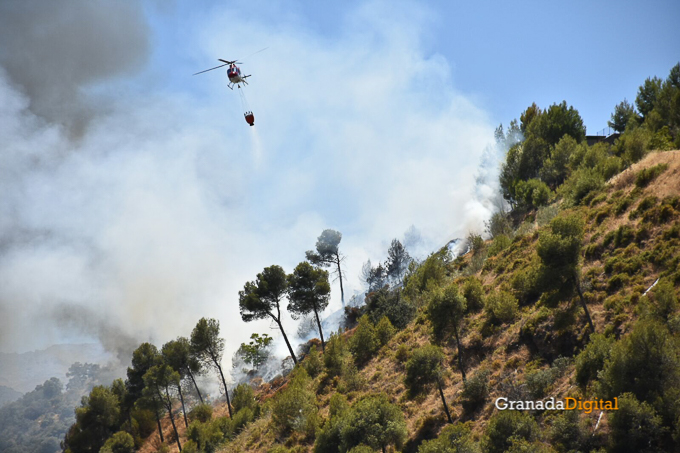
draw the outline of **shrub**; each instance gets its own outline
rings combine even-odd
[[[659,164],[654,166],[646,168],[640,171],[637,175],[635,181],[635,185],[638,187],[645,187],[652,181],[662,173],[668,169],[668,164]]]
[[[464,409],[468,414],[473,412],[484,404],[488,396],[489,390],[489,370],[483,369],[478,371],[471,377],[467,381],[461,394],[461,403]]]
[[[397,349],[395,353],[395,358],[398,362],[402,363],[406,362],[409,358],[409,349],[406,344],[400,344]]]
[[[345,339],[339,334],[332,334],[326,345],[326,349],[323,356],[323,360],[328,374],[331,377],[342,375],[345,359],[348,353]]]
[[[596,378],[599,372],[603,369],[605,362],[610,355],[612,347],[614,343],[614,339],[600,334],[594,334],[590,336],[590,341],[584,349],[575,357],[576,382],[583,387]]]
[[[493,292],[487,297],[484,308],[484,311],[488,319],[491,323],[498,324],[508,323],[514,320],[518,310],[518,303],[515,297],[511,294],[501,290]]]
[[[580,420],[579,411],[564,411],[555,417],[549,431],[548,435],[552,445],[558,448],[558,451],[564,452],[589,451],[590,436],[585,421]]]
[[[472,276],[466,280],[463,286],[463,295],[467,303],[467,307],[468,311],[476,312],[482,309],[484,305],[484,293],[481,281],[476,277]]]
[[[653,297],[653,314],[667,322],[676,311],[678,307],[677,297],[673,285],[665,278],[659,281],[652,291]]]
[[[486,231],[492,239],[499,235],[507,235],[511,234],[512,230],[511,224],[506,214],[502,212],[494,212],[488,222],[487,220],[485,223]]]
[[[232,407],[235,413],[239,412],[242,409],[249,409],[253,411],[257,408],[257,402],[254,396],[253,390],[249,385],[245,383],[240,383],[235,389],[231,401]]]
[[[312,345],[302,364],[305,369],[310,376],[310,377],[314,378],[320,374],[323,369],[324,365],[320,354],[316,346],[317,345]]]
[[[537,438],[538,434],[538,427],[534,419],[527,412],[511,411],[499,411],[490,420],[485,432],[482,443],[485,451],[489,453],[503,453],[511,447],[514,440],[522,439],[531,442]]]
[[[395,334],[397,329],[394,327],[386,316],[383,316],[376,327],[376,333],[380,346],[386,345]]]
[[[385,288],[369,295],[366,300],[366,312],[373,323],[379,322],[385,315],[397,329],[404,329],[414,317],[416,313],[416,308],[408,298],[402,296],[401,291],[395,290],[391,291]]]
[[[100,453],[135,453],[135,446],[133,437],[129,433],[122,431],[116,433],[105,442],[103,446],[100,450]]]
[[[488,256],[494,256],[509,247],[512,243],[511,239],[505,234],[500,234],[494,238],[488,250]]]
[[[465,424],[457,423],[453,425],[449,425],[444,428],[436,439],[423,442],[419,448],[417,453],[478,453],[480,450],[478,445],[473,441],[469,427]]]
[[[652,320],[643,320],[637,322],[632,331],[613,346],[610,357],[606,362],[600,376],[599,385],[599,393],[605,398],[611,398],[627,392],[633,393],[639,400],[652,403],[663,400],[664,395],[670,390],[677,388],[680,378],[680,360],[673,338],[664,325]]]
[[[612,245],[614,249],[626,246],[632,242],[635,238],[635,232],[631,226],[627,225],[621,225],[617,230],[611,231],[605,236],[603,244],[606,248],[610,245]]]
[[[442,376],[443,372],[442,363],[444,359],[444,355],[440,347],[432,345],[428,345],[414,350],[411,357],[407,362],[406,369],[405,385],[414,396],[426,389],[429,385],[438,381]]]
[[[349,348],[354,356],[356,364],[363,367],[376,353],[380,346],[376,330],[373,324],[366,314],[359,319],[359,324],[349,342]]]
[[[530,179],[526,181],[518,181],[516,184],[515,191],[519,201],[525,206],[531,208],[538,208],[547,204],[552,194],[549,187],[543,182],[537,179]]]
[[[604,186],[604,178],[595,168],[580,168],[573,173],[565,182],[561,187],[563,195],[577,205],[581,203],[590,193],[600,189]]]
[[[618,398],[619,410],[611,412],[609,421],[610,437],[612,444],[612,451],[637,453],[642,452],[653,452],[662,451],[661,442],[667,430],[663,427],[661,418],[649,404],[637,400],[633,394],[627,393]]]
[[[192,422],[187,429],[187,438],[195,443],[198,451],[214,452],[219,444],[224,440],[224,433],[219,428],[218,424],[214,423],[203,423],[197,420]]]
[[[189,412],[188,417],[191,421],[196,420],[203,423],[207,422],[212,419],[213,410],[212,406],[208,404],[198,404]]]
[[[361,444],[361,445],[355,447],[348,451],[348,453],[374,453],[375,451],[374,449],[365,445]]]
[[[287,388],[277,394],[273,401],[272,410],[272,422],[281,434],[287,434],[294,431],[302,433],[308,436],[313,436],[318,422],[316,402],[315,394],[311,391],[310,386],[311,381],[304,368],[296,368],[293,372]]]
[[[341,450],[346,451],[358,445],[365,444],[376,450],[384,450],[391,445],[401,448],[407,436],[406,423],[402,411],[396,406],[392,404],[384,394],[365,397],[357,401],[346,415],[340,435],[342,441]]]

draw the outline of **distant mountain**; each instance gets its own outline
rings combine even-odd
[[[62,345],[54,345],[46,349],[22,353],[0,353],[0,386],[4,386],[18,392],[24,393],[34,390],[36,386],[53,377],[57,377],[64,382],[68,381],[66,373],[71,365],[76,362],[105,364],[111,360],[111,356],[98,344],[66,344]]]
[[[11,388],[4,386],[0,385],[0,407],[8,403],[18,400],[22,395],[22,393],[18,392]]]

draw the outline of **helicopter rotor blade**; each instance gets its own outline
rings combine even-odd
[[[266,47],[264,48],[259,50],[253,53],[246,57],[247,58],[268,49],[270,47]]]
[[[220,68],[227,65],[229,63],[226,63],[219,66],[214,67],[194,74],[192,75],[196,75],[200,74]]]
[[[220,61],[224,62],[226,64],[233,64],[238,63],[237,60],[229,61],[222,59],[217,59]]]

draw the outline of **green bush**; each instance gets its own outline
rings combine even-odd
[[[576,373],[575,377],[576,381],[580,386],[585,387],[591,381],[597,378],[598,374],[603,368],[606,361],[610,355],[612,347],[614,343],[614,339],[600,334],[594,334],[590,336],[590,341],[584,349],[575,357],[575,365]]]
[[[341,451],[347,451],[361,444],[365,444],[376,450],[385,450],[388,446],[393,445],[400,449],[407,437],[406,423],[401,409],[390,402],[384,394],[367,396],[357,401],[346,415],[341,430]]]
[[[213,413],[213,409],[211,405],[207,404],[198,404],[189,412],[188,417],[191,421],[196,420],[204,423],[209,421],[212,417]]]
[[[637,322],[632,331],[613,346],[610,357],[606,362],[599,379],[599,392],[602,397],[610,399],[627,392],[633,393],[640,401],[654,403],[663,401],[670,391],[677,389],[680,384],[680,358],[676,344],[665,325],[652,320],[642,320]]]
[[[373,323],[378,323],[385,315],[393,325],[398,329],[404,329],[414,317],[416,313],[416,308],[410,300],[402,295],[402,292],[398,290],[391,290],[384,288],[369,295],[366,300],[366,313],[370,318]]]
[[[531,415],[525,412],[513,411],[498,411],[490,420],[485,432],[482,443],[485,452],[492,453],[503,453],[511,447],[514,440],[518,440],[522,439],[531,442],[535,440],[538,436],[539,432],[537,424]]]
[[[604,185],[604,177],[594,168],[581,168],[572,173],[572,174],[561,187],[561,191],[563,195],[577,205],[581,203],[590,193],[601,189]]]
[[[314,378],[320,374],[323,369],[324,364],[316,345],[312,345],[302,364],[305,369],[310,376],[310,377]]]
[[[484,306],[484,293],[481,281],[476,276],[472,276],[467,278],[463,286],[463,295],[467,303],[467,307],[468,311],[475,312],[481,310]]]
[[[380,345],[376,330],[373,324],[367,315],[365,315],[360,318],[359,323],[353,335],[349,341],[349,348],[354,356],[356,364],[359,366],[365,365],[375,354],[379,350]]]
[[[396,333],[396,329],[385,315],[379,322],[376,327],[376,333],[380,346],[385,346]]]
[[[129,433],[122,431],[116,433],[105,442],[103,446],[100,450],[100,453],[133,453],[136,451],[133,437]]]
[[[326,345],[326,349],[323,356],[323,360],[327,373],[330,377],[341,376],[343,372],[343,368],[345,364],[345,358],[348,354],[346,342],[343,336],[339,334],[332,334]]]
[[[664,321],[667,321],[674,315],[678,308],[678,302],[674,287],[673,286],[668,279],[664,278],[659,281],[652,291],[653,299],[653,314]]]
[[[272,422],[279,432],[284,435],[293,432],[299,432],[309,437],[313,437],[318,423],[316,400],[315,393],[310,389],[311,380],[303,368],[295,368],[288,385],[284,390],[279,392],[274,399],[272,407]]]
[[[565,452],[590,451],[591,436],[586,421],[580,419],[579,411],[563,411],[554,418],[549,430],[548,435],[552,445],[557,447],[558,451]]]
[[[496,324],[510,323],[515,319],[518,309],[518,303],[516,299],[512,294],[502,290],[498,291],[494,291],[487,297],[484,308],[485,315],[490,322]]]
[[[550,188],[543,182],[537,179],[530,179],[526,181],[518,181],[516,184],[515,191],[520,202],[525,206],[529,208],[538,208],[547,204],[552,194]]]
[[[489,394],[489,370],[483,369],[478,371],[471,377],[467,381],[461,394],[461,403],[464,410],[468,413],[472,413],[484,404]]]
[[[222,431],[216,423],[203,423],[197,420],[190,423],[187,429],[187,438],[195,443],[198,451],[209,453],[215,452],[218,446],[224,441],[225,437]]]
[[[637,400],[633,394],[627,393],[618,398],[619,409],[610,413],[609,423],[612,451],[636,453],[641,452],[654,452],[663,451],[662,442],[667,430],[663,426],[661,418],[649,404]]]
[[[496,255],[502,251],[506,249],[512,244],[512,240],[508,236],[504,234],[500,234],[494,238],[488,250],[488,256],[491,257]]]
[[[408,346],[405,344],[400,344],[397,349],[395,353],[395,358],[399,363],[403,363],[407,361],[408,360],[410,355]]]
[[[645,187],[652,181],[658,177],[663,172],[668,169],[668,164],[659,164],[654,166],[646,168],[640,171],[637,175],[635,181],[635,185],[638,187]]]
[[[478,444],[474,441],[471,435],[470,428],[465,424],[458,423],[444,427],[436,439],[423,442],[418,449],[418,453],[478,453],[481,451]]]
[[[235,389],[231,401],[232,407],[234,412],[238,412],[242,409],[248,408],[254,411],[257,407],[257,401],[255,398],[253,390],[249,385],[245,383],[240,383]]]
[[[427,345],[420,348],[415,349],[407,363],[406,368],[405,386],[407,387],[412,395],[416,395],[424,391],[430,385],[441,379],[443,372],[442,364],[444,360],[444,355],[440,347],[432,345]]]

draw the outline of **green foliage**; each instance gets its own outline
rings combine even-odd
[[[327,344],[323,357],[324,364],[328,375],[332,377],[342,375],[346,357],[348,353],[346,342],[343,336],[338,334],[332,334]]]
[[[614,343],[614,339],[600,334],[594,334],[590,336],[590,341],[582,351],[575,357],[575,365],[576,373],[575,377],[576,381],[580,386],[585,387],[591,381],[597,378],[598,374],[603,368],[606,361],[609,357]]]
[[[530,123],[527,129],[528,135],[534,135],[543,139],[551,146],[555,145],[566,135],[570,136],[580,143],[585,139],[585,134],[586,130],[578,111],[571,106],[568,107],[565,100],[561,103],[552,105],[541,114],[538,115],[535,120]]]
[[[645,79],[644,84],[639,87],[638,93],[635,102],[638,110],[644,119],[646,118],[653,110],[657,101],[657,97],[661,89],[662,80],[657,77]]]
[[[193,421],[187,429],[187,437],[189,441],[194,443],[197,452],[214,453],[219,445],[225,440],[225,436],[218,423],[202,423],[198,421]],[[186,451],[186,444],[182,451]],[[190,446],[189,449],[191,450],[194,446]]]
[[[305,369],[310,377],[314,378],[320,374],[323,369],[324,364],[316,345],[312,345],[309,352],[306,356],[302,364]]]
[[[463,286],[463,293],[467,306],[467,310],[475,312],[481,310],[484,306],[484,293],[481,281],[476,276],[472,276],[467,278]]]
[[[544,163],[543,167],[538,171],[542,181],[552,187],[556,187],[564,182],[568,175],[570,170],[570,162],[577,149],[579,149],[579,145],[575,139],[568,135],[564,135],[551,151],[550,156]]]
[[[341,432],[341,446],[340,451],[345,452],[356,446],[363,444],[377,450],[383,450],[392,444],[400,449],[407,436],[406,423],[402,411],[396,406],[392,404],[384,394],[367,396],[357,401],[346,416]]]
[[[95,386],[87,397],[83,397],[81,406],[76,409],[76,422],[68,432],[63,444],[74,453],[90,451],[99,451],[107,440],[117,429],[120,422],[120,403],[111,389],[105,386]]]
[[[468,379],[461,394],[461,403],[464,409],[467,413],[471,413],[483,406],[489,394],[489,371],[485,369],[481,369],[475,373],[472,377]]]
[[[330,285],[328,277],[328,272],[314,267],[307,262],[301,262],[296,267],[293,273],[288,276],[288,294],[289,298],[288,311],[294,316],[303,316],[314,312],[316,316],[327,308],[330,299]]]
[[[206,423],[212,419],[213,409],[211,405],[207,404],[198,404],[192,408],[192,409],[188,414],[189,419],[193,421],[198,421],[202,423]]]
[[[654,452],[663,451],[662,441],[667,429],[663,427],[661,418],[649,404],[638,401],[632,393],[627,393],[618,398],[619,410],[611,412],[609,422],[612,451],[636,453],[641,452]]]
[[[365,445],[361,444],[361,445],[355,447],[351,449],[348,453],[374,453],[375,451],[374,449]]]
[[[633,106],[625,99],[621,103],[617,104],[613,113],[612,113],[610,121],[608,121],[608,126],[615,130],[617,132],[621,133],[625,131],[629,123],[636,124],[639,119],[638,115]]]
[[[577,214],[573,215],[557,217],[550,223],[550,231],[545,231],[540,234],[537,249],[537,253],[545,266],[555,269],[564,268],[574,268],[578,263],[583,235],[584,222]]]
[[[242,409],[249,409],[254,412],[257,408],[257,401],[255,398],[253,390],[251,386],[245,383],[240,383],[234,390],[232,398],[232,406],[235,413],[237,413]]]
[[[386,272],[386,276],[394,282],[397,283],[401,283],[412,260],[408,253],[399,240],[393,239],[388,250],[388,257],[385,264]]]
[[[383,317],[387,317],[390,321],[397,329],[404,329],[414,317],[416,313],[416,308],[409,298],[403,297],[402,292],[398,290],[391,290],[385,288],[367,295],[365,311],[373,323],[379,322]]]
[[[103,446],[99,451],[101,453],[135,453],[135,445],[133,437],[128,433],[123,431],[119,431],[107,440]]]
[[[517,181],[515,191],[516,197],[522,206],[534,209],[546,205],[551,197],[552,193],[549,187],[543,182],[537,179],[530,179],[527,181]]]
[[[402,363],[406,362],[409,358],[410,357],[410,353],[409,348],[403,343],[398,346],[396,351],[395,354],[395,358],[397,362]]]
[[[405,293],[412,298],[439,285],[446,275],[446,265],[450,259],[450,254],[446,248],[436,253],[431,254],[415,271],[405,279]],[[391,319],[392,323],[398,328],[403,328],[404,326],[400,327]]]
[[[274,399],[272,407],[272,423],[281,434],[288,434],[292,432],[299,432],[309,437],[313,437],[318,421],[315,393],[311,389],[311,380],[303,368],[295,368],[288,385],[283,391],[278,392]]]
[[[635,181],[635,185],[638,187],[645,187],[668,168],[668,164],[659,164],[654,166],[646,168],[640,171],[637,175]]]
[[[600,394],[605,398],[611,398],[627,392],[633,393],[640,401],[651,403],[662,401],[672,389],[680,388],[680,359],[675,341],[664,325],[652,320],[643,320],[638,322],[630,333],[614,345],[609,358],[606,362],[600,378]]]
[[[279,305],[288,288],[288,280],[284,270],[280,266],[274,265],[264,269],[262,273],[258,273],[255,281],[246,283],[243,290],[239,292],[239,304],[241,317],[245,322],[272,317],[279,309]]]
[[[510,235],[512,232],[512,227],[507,215],[503,212],[499,212],[497,211],[492,214],[491,218],[487,221],[485,221],[485,231],[489,234],[491,238],[495,238],[500,235]]]
[[[555,417],[548,432],[551,445],[557,447],[558,451],[563,452],[590,451],[591,435],[585,420],[581,419],[578,411],[564,411]]]
[[[594,168],[584,167],[573,172],[560,189],[563,196],[564,196],[576,205],[581,204],[586,198],[590,194],[600,189],[604,186],[604,176]]]
[[[251,336],[251,341],[247,344],[243,342],[237,351],[237,353],[245,363],[250,364],[257,370],[259,366],[265,363],[269,357],[271,345],[273,338],[266,333],[261,336],[254,332]]]
[[[621,156],[628,165],[639,161],[645,156],[648,150],[652,135],[645,127],[639,127],[631,130],[627,130],[624,134],[622,134],[615,144],[614,149],[617,155]]]
[[[484,312],[490,323],[497,324],[511,323],[515,319],[518,309],[518,303],[516,298],[510,293],[506,291],[500,290],[489,294],[486,300],[484,308]]]
[[[481,451],[479,446],[473,439],[469,427],[465,424],[457,423],[445,427],[436,439],[423,442],[419,448],[417,453],[478,453]]]
[[[511,447],[514,440],[518,440],[522,439],[530,442],[535,440],[538,436],[538,427],[534,419],[527,412],[511,411],[499,411],[490,419],[483,438],[482,443],[484,451],[490,453],[503,453]]]
[[[395,334],[397,330],[386,316],[383,316],[380,320],[376,326],[376,335],[380,346],[386,345]]]
[[[460,324],[466,312],[467,304],[465,297],[458,291],[457,285],[452,283],[443,288],[439,288],[433,292],[427,310],[427,316],[433,328],[435,338],[439,341],[443,340],[452,333],[457,337]]]
[[[365,315],[360,318],[359,323],[353,335],[349,341],[349,348],[353,355],[358,366],[363,366],[373,357],[380,347],[380,344],[375,327],[367,315]]]
[[[432,345],[427,345],[420,348],[415,349],[412,354],[406,365],[406,375],[404,383],[413,396],[425,391],[431,385],[440,381],[443,375],[444,371],[443,367],[444,355],[440,347]]]
[[[653,306],[652,310],[653,314],[664,321],[668,321],[676,312],[678,308],[678,302],[675,290],[669,280],[664,278],[659,281],[652,291],[653,297]]]
[[[493,238],[493,240],[488,250],[488,256],[491,257],[496,255],[506,249],[512,244],[512,240],[508,236],[504,234],[500,234]]]

